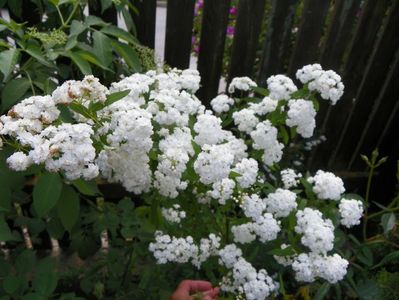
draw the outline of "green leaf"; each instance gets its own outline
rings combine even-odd
[[[2,183],[0,186],[0,213],[3,212],[9,212],[11,209],[11,190],[7,183],[2,182]]]
[[[322,284],[320,288],[318,288],[317,292],[313,298],[313,300],[320,300],[324,299],[324,298],[328,292],[331,286],[332,285],[326,282]]]
[[[268,251],[268,254],[272,255],[283,256],[288,256],[296,254],[295,250],[290,246],[288,247],[283,249],[279,248]]]
[[[234,179],[238,177],[241,177],[242,175],[242,174],[232,171],[230,171],[229,176],[230,179]]]
[[[87,118],[91,118],[91,115],[89,110],[84,106],[78,103],[74,102],[73,102],[69,104],[68,107],[75,112],[82,115],[83,116]]]
[[[86,17],[84,23],[87,26],[106,26],[109,24],[105,22],[100,18],[92,15],[90,15]]]
[[[52,208],[55,207],[60,197],[62,189],[62,181],[58,173],[43,173],[39,178],[33,190],[33,206],[39,217],[42,217],[49,213]]]
[[[127,96],[130,92],[130,90],[123,90],[125,91],[121,91],[113,93],[108,95],[106,100],[105,103],[105,107],[110,105],[121,99],[122,99]]]
[[[4,86],[1,96],[1,100],[2,110],[3,112],[7,110],[17,103],[18,101],[22,99],[30,87],[30,84],[27,78],[18,78],[10,81]]]
[[[88,51],[84,50],[75,51],[76,55],[77,54],[83,59],[93,64],[98,66],[103,69],[106,70],[113,72],[113,70],[103,65],[99,58],[94,54]]]
[[[109,25],[101,29],[101,32],[108,35],[121,39],[129,43],[133,44],[137,44],[139,43],[137,39],[132,35],[128,32],[118,27],[113,25]]]
[[[383,228],[384,232],[384,234],[388,234],[395,226],[396,222],[396,217],[394,213],[386,213],[381,216],[381,224]]]
[[[70,57],[73,62],[79,69],[84,75],[91,75],[92,73],[92,71],[90,65],[79,53],[75,53],[70,51],[69,50],[65,56]]]
[[[114,49],[123,59],[126,63],[132,70],[134,72],[140,72],[142,69],[141,62],[135,50],[130,46],[126,44],[115,41],[112,41],[111,44]]]
[[[113,56],[112,55],[112,48],[110,47],[111,41],[106,35],[96,30],[93,34],[93,49],[94,53],[99,59],[102,65],[106,67],[110,65],[112,61]]]
[[[69,37],[76,36],[80,35],[83,31],[84,32],[87,28],[83,22],[77,20],[73,20],[71,24],[70,30]]]
[[[102,13],[112,5],[112,0],[101,0],[101,13]]]
[[[66,230],[70,232],[77,221],[79,216],[80,206],[80,201],[79,196],[72,187],[68,186],[69,185],[64,185],[57,207],[58,211],[58,215],[60,218],[61,222]]]
[[[372,270],[382,266],[391,261],[397,259],[399,259],[399,251],[394,251],[385,256],[378,264],[371,268]]]
[[[279,126],[279,138],[280,136],[283,140],[283,142],[286,146],[288,144],[289,140],[289,135],[287,129],[286,130],[285,126]]]
[[[49,62],[48,59],[45,58],[40,49],[40,47],[34,44],[29,44],[25,51],[39,62],[47,67],[52,68],[56,68],[56,66],[52,63]]]
[[[256,93],[261,95],[263,96],[267,96],[269,95],[269,91],[267,89],[260,87],[252,87],[252,90],[256,92]]]
[[[47,298],[52,294],[55,289],[57,285],[58,280],[58,276],[55,271],[56,265],[54,259],[49,257],[43,259],[39,262],[32,282],[32,286],[35,291],[36,292]]]
[[[8,274],[10,275],[6,276],[3,282],[3,287],[5,292],[11,295],[12,295],[19,290],[18,289],[21,287],[21,279],[16,276],[12,274]]]
[[[78,179],[72,182],[72,183],[74,187],[78,189],[79,192],[83,194],[88,196],[92,196],[101,195],[101,193],[98,188],[94,181],[85,181],[81,179]]]
[[[3,215],[1,213],[0,215],[0,241],[4,241],[4,242],[8,241],[15,240],[14,236],[12,235],[11,231],[8,226],[8,225],[5,220]]]
[[[4,77],[3,82],[5,82],[7,78],[12,72],[14,70],[15,66],[19,60],[20,52],[19,50],[15,48],[11,48],[0,53],[0,71],[3,73]]]

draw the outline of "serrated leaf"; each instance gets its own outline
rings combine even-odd
[[[134,72],[140,72],[142,69],[141,62],[135,50],[130,46],[126,44],[116,41],[112,41],[112,46],[117,53],[121,56],[126,63],[132,70]]]
[[[384,234],[388,234],[395,226],[396,222],[396,217],[394,213],[386,213],[381,216],[381,224],[383,228],[384,232]]]
[[[77,221],[79,216],[80,206],[80,201],[79,196],[73,188],[67,185],[64,185],[60,198],[57,205],[58,215],[65,229],[70,232]]]
[[[1,98],[1,102],[2,110],[3,112],[7,110],[17,103],[18,101],[22,99],[28,90],[29,90],[30,86],[29,80],[25,78],[18,78],[10,81],[5,85],[2,91]]]
[[[107,36],[99,31],[95,31],[93,34],[93,51],[96,56],[97,56],[103,66],[107,67],[111,64],[113,56],[112,55],[112,48],[110,47],[111,41]]]
[[[39,217],[42,217],[49,213],[51,209],[55,207],[60,197],[62,190],[62,181],[58,173],[43,173],[39,178],[33,189],[33,206]]]
[[[16,64],[17,64],[20,54],[19,50],[15,48],[11,48],[0,53],[0,71],[3,73],[4,77],[3,82],[5,82],[7,78],[12,72],[14,69]]]
[[[125,97],[130,93],[130,90],[125,90],[117,92],[108,95],[106,100],[105,102],[105,106],[108,106]]]
[[[137,44],[139,43],[137,39],[132,35],[128,32],[118,27],[113,25],[109,25],[101,29],[101,32],[108,35],[118,38],[132,44]]]
[[[113,72],[113,70],[103,65],[99,58],[94,54],[86,50],[79,50],[73,52],[80,56],[84,60],[101,68],[108,71]]]

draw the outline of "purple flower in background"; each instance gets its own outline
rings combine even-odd
[[[226,32],[228,36],[233,36],[235,32],[235,27],[233,26],[229,26],[228,25],[227,30]]]
[[[203,0],[199,0],[197,3],[197,6],[198,8],[202,8],[204,3],[203,4]]]
[[[229,12],[231,13],[229,14],[236,15],[237,11],[237,8],[233,6],[234,7],[231,7]]]
[[[199,54],[200,50],[199,46],[197,45],[196,44],[193,48],[193,51],[197,54]]]

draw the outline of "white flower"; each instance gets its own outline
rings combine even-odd
[[[274,193],[270,193],[265,200],[266,206],[266,210],[271,213],[276,217],[285,217],[289,215],[292,210],[296,209],[297,205],[296,200],[296,194],[288,190],[283,190],[285,189],[278,188]]]
[[[278,234],[281,230],[279,223],[276,219],[273,218],[272,214],[268,213],[266,213],[256,219],[256,223],[254,223],[253,228],[260,241],[264,243],[268,241],[270,241],[276,239]]]
[[[185,211],[180,210],[180,206],[179,204],[175,204],[170,208],[162,208],[161,211],[164,218],[169,222],[176,223],[180,223],[182,219],[186,218],[186,214]]]
[[[233,113],[232,118],[233,116],[234,124],[237,125],[239,130],[248,134],[250,134],[252,130],[256,127],[259,122],[259,119],[255,116],[255,112],[253,110],[249,109],[243,109],[241,110]]]
[[[268,88],[270,92],[269,97],[276,100],[280,100],[282,99],[286,100],[290,99],[290,95],[294,92],[297,91],[297,88],[293,82],[289,77],[282,75],[275,75],[268,78],[267,81]]]
[[[250,243],[256,239],[256,236],[253,231],[253,223],[244,223],[246,224],[236,225],[231,227],[231,231],[233,234],[234,238],[234,242],[245,244],[246,244]]]
[[[286,121],[286,125],[290,127],[297,127],[297,131],[302,137],[307,138],[311,137],[316,126],[315,118],[316,114],[316,110],[315,110],[311,101],[307,101],[303,99],[298,99],[294,100],[290,100],[288,103],[289,110],[288,111],[288,117]]]
[[[220,181],[215,182],[212,186],[212,190],[208,192],[208,195],[215,199],[217,199],[220,204],[224,205],[226,202],[226,200],[230,199],[232,195],[234,190],[235,184],[234,180],[227,178],[225,178]]]
[[[299,80],[304,84],[305,84],[319,77],[323,72],[322,68],[320,64],[310,64],[305,66],[304,66],[300,69],[297,70],[296,74],[296,78]]]
[[[339,207],[339,212],[341,216],[340,223],[346,227],[349,228],[356,225],[360,224],[360,220],[362,216],[363,212],[363,205],[361,201],[359,200],[351,199],[347,199],[343,198],[340,202]]]
[[[268,120],[266,120],[256,125],[256,129],[251,132],[250,134],[253,141],[253,147],[256,149],[264,149],[262,150],[268,149],[268,148],[273,146],[277,140],[277,134],[278,132],[276,127],[272,126],[271,122]]]
[[[321,212],[316,209],[312,209],[307,207],[303,210],[299,210],[296,214],[297,221],[297,225],[295,227],[295,231],[299,234],[303,234],[301,240],[302,244],[310,248],[312,252],[319,253],[326,253],[333,249],[334,235],[334,227],[332,223],[329,219],[324,220]]]
[[[317,194],[318,198],[322,199],[326,199],[339,200],[341,196],[345,191],[344,185],[342,179],[336,176],[330,172],[325,172],[321,170],[318,170],[315,176],[308,178],[308,182],[313,184],[313,191]]]
[[[226,131],[223,130],[221,126],[221,119],[213,115],[209,114],[204,114],[197,117],[197,121],[194,125],[194,130],[197,134],[194,140],[198,145],[202,146],[206,144],[210,145],[214,145],[219,143],[226,138]]]
[[[226,95],[223,94],[219,95],[210,101],[212,108],[215,112],[220,114],[221,113],[229,111],[232,105],[234,105],[234,100]]]
[[[342,97],[344,90],[344,86],[339,75],[331,70],[327,70],[329,71],[324,71],[317,77],[309,83],[309,90],[314,90],[318,91],[323,99],[330,100],[332,105],[335,105],[338,100]]]
[[[234,167],[233,171],[236,172],[242,176],[240,176],[236,177],[236,179],[239,184],[242,188],[247,188],[253,185],[256,181],[256,179],[258,171],[258,165],[257,161],[251,158],[249,159],[244,158],[240,163],[236,164],[235,169]]]
[[[233,78],[228,88],[228,92],[230,93],[234,93],[236,89],[239,90],[245,91],[249,91],[252,87],[256,87],[258,85],[248,77],[235,77],[237,78]]]
[[[228,268],[232,268],[236,263],[241,256],[242,256],[242,252],[240,248],[239,248],[234,244],[228,244],[230,245],[226,245],[223,249],[220,249],[218,254],[219,256],[219,264],[223,265]]]
[[[16,152],[11,155],[11,156],[7,158],[7,163],[10,168],[16,171],[23,171],[27,169],[32,163],[32,161],[29,156],[28,156],[22,152]]]
[[[262,214],[265,209],[265,205],[264,200],[259,197],[258,195],[254,194],[250,196],[247,195],[243,197],[241,208],[243,209],[245,216],[251,218],[255,221],[260,218]]]
[[[302,177],[302,174],[300,173],[297,174],[293,169],[288,168],[283,170],[280,173],[283,184],[285,189],[289,189],[298,185],[299,183],[299,178]]]
[[[267,113],[275,111],[277,107],[278,103],[278,101],[269,97],[264,97],[261,102],[257,103],[249,103],[249,109],[253,110],[257,115],[262,116],[267,114]]]

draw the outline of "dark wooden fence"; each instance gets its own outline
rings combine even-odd
[[[331,108],[323,102],[317,118],[318,126],[328,139],[311,154],[307,165],[312,169],[323,168],[362,177],[366,168],[359,158],[360,154],[369,154],[374,148],[379,147],[382,154],[389,155],[392,163],[382,170],[382,179],[383,183],[394,179],[394,167],[399,157],[399,112],[399,0],[239,0],[236,27],[232,50],[231,64],[229,68],[228,81],[235,76],[250,76],[257,79],[259,85],[264,85],[268,76],[279,73],[284,73],[292,76],[298,68],[306,64],[320,62],[325,69],[331,68],[342,75],[345,86],[344,98]],[[229,14],[230,0],[205,0],[204,4],[198,68],[202,77],[201,88],[198,93],[206,105],[218,92],[219,81],[221,76],[226,30]],[[189,67],[195,0],[167,0],[165,59],[168,64],[180,68]],[[146,46],[154,47],[157,0],[132,0],[139,13],[133,16],[136,23],[138,39]],[[112,22],[116,20],[114,11],[108,11],[104,18]],[[261,28],[267,27],[266,38],[260,43]],[[254,61],[259,60],[259,71],[254,75]],[[264,14],[266,4],[272,7],[269,15]],[[92,13],[100,13],[93,8]]]

